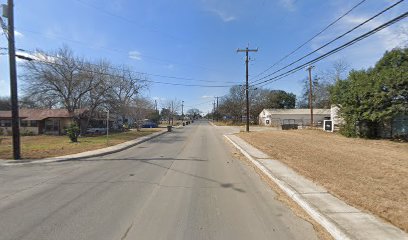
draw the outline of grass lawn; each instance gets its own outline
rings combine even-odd
[[[213,124],[217,126],[244,126],[247,124],[243,122],[235,122],[235,123],[232,121],[227,121],[221,120],[223,121],[219,120],[221,121],[213,121]]]
[[[292,130],[288,131],[273,131],[241,133],[237,135],[274,158],[283,162],[302,175],[324,186],[328,191],[352,205],[359,208],[373,213],[379,216],[404,230],[408,232],[408,143],[393,142],[388,140],[371,140],[347,138],[340,135],[316,130]]]
[[[21,136],[21,144],[22,158],[27,159],[36,159],[59,156],[83,152],[86,151],[93,150],[110,146],[141,137],[158,131],[161,129],[142,129],[140,132],[134,131],[119,133],[113,133],[109,135],[109,144],[107,146],[106,135],[79,138],[77,143],[72,143],[67,136],[51,136],[47,135],[31,136]],[[10,136],[2,137],[3,138],[0,144],[0,159],[12,159],[12,141]]]

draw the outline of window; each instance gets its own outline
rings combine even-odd
[[[270,124],[270,120],[266,120],[266,124],[269,125]]]
[[[34,120],[30,121],[30,126],[33,127],[37,127],[38,125],[38,121]]]
[[[25,120],[21,120],[20,122],[20,126],[23,127],[27,127],[28,126],[28,122],[30,121]]]
[[[11,127],[11,120],[1,120],[0,122],[2,127]]]
[[[51,119],[50,120],[46,120],[45,123],[45,131],[52,132],[58,132],[59,130],[59,120],[55,120]]]

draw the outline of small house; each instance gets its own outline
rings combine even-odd
[[[77,109],[74,113],[70,113],[65,109],[19,109],[20,127],[20,132],[23,133],[36,135],[41,134],[59,135],[64,133],[64,129],[68,127],[75,119],[73,118],[82,119],[84,115],[88,111],[85,109]],[[11,134],[11,111],[0,111],[0,127],[2,130],[3,134]]]
[[[284,124],[295,124],[299,126],[303,126],[310,125],[311,118],[310,109],[264,109],[259,115],[259,125],[276,127],[280,127]],[[331,109],[313,109],[313,118],[314,124],[319,124],[323,122],[323,120],[330,119],[331,115]]]

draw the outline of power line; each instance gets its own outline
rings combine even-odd
[[[257,77],[268,71],[272,68],[280,63],[287,58],[292,55],[307,44],[313,40],[318,36],[324,32],[347,15],[351,12],[356,8],[366,1],[367,0],[362,0],[345,13],[332,22],[316,34],[305,42],[280,59],[265,70],[261,72],[255,76],[250,80],[252,80]]]
[[[383,14],[392,8],[399,4],[403,2],[405,0],[401,0],[383,10],[372,17],[368,19],[349,30],[342,34],[325,44],[311,52],[310,52],[302,57],[283,67],[265,76],[254,81],[251,83],[255,83],[267,78],[291,66],[300,61],[313,54],[334,42],[342,38],[353,31],[369,22],[379,16]]]
[[[208,100],[210,101],[203,102],[196,104],[187,106],[187,105],[185,106],[191,108],[205,104],[207,104],[213,102],[213,100]]]
[[[272,82],[274,82],[278,80],[288,76],[302,69],[307,66],[315,63],[319,61],[350,46],[374,34],[379,31],[400,21],[408,16],[408,11],[387,22],[370,31],[365,33],[342,45],[314,59],[296,67],[286,72],[279,75],[263,81],[252,85],[255,86],[259,85],[264,86]]]
[[[119,53],[123,53],[129,55],[129,51],[127,51],[122,49],[103,47],[105,46],[90,46],[90,43],[73,39],[57,34],[46,34],[28,29],[23,28],[19,28],[20,31],[36,34],[45,38],[55,38],[75,43],[83,46],[90,49],[100,49],[111,52]],[[156,57],[143,54],[139,54],[141,57],[149,59],[160,62],[189,66],[191,66],[211,71],[217,70],[218,69],[213,69],[208,67],[196,64],[181,63],[176,61],[173,61]]]
[[[156,29],[151,29],[146,27],[135,21],[120,15],[115,14],[111,12],[97,6],[83,1],[81,0],[76,0],[76,1],[85,6],[92,8],[101,12],[109,16],[117,18],[125,22],[133,24],[132,25],[132,26],[136,25],[140,28],[144,29],[147,31],[159,33],[168,37],[176,40],[180,40],[180,39],[172,35]]]
[[[141,72],[132,70],[128,70],[130,71],[138,74],[156,77],[166,78],[173,79],[202,82],[215,83],[219,83],[238,84],[237,82],[229,81],[216,81],[208,80],[198,79],[187,77],[172,76],[166,75],[149,73],[145,72]],[[26,50],[19,48],[18,51],[25,52],[32,54],[35,54],[39,52],[37,52],[29,50]],[[183,86],[183,85],[188,86],[202,86],[204,85],[190,84],[177,84]],[[60,58],[60,57],[53,55],[49,55],[47,54],[45,55],[51,57],[56,58]],[[116,67],[109,66],[109,68],[114,70],[118,70],[118,68]],[[0,50],[5,50],[8,48],[0,47]],[[167,83],[161,82],[157,82],[156,80],[157,83],[165,84]],[[171,84],[176,85],[176,83]],[[96,64],[92,64],[90,65],[94,65]]]
[[[178,86],[193,87],[214,88],[228,88],[234,85],[209,85],[189,84],[173,83],[157,81],[145,79],[139,79],[139,80],[152,83],[169,85]],[[91,70],[78,67],[78,69],[87,72],[91,73],[95,73],[113,77],[124,77],[116,74],[104,73],[105,72]],[[39,62],[40,62],[51,65],[64,66],[63,64],[60,64],[53,62],[37,59],[31,59],[24,56],[17,55],[17,57],[27,60],[33,60]],[[110,69],[114,69],[118,70],[118,68],[109,67]],[[128,70],[129,72],[138,73],[131,70]],[[94,64],[90,64],[94,66],[96,65]],[[50,57],[54,57],[52,56],[47,56]]]

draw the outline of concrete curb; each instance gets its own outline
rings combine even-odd
[[[224,136],[260,170],[273,181],[294,201],[302,208],[318,223],[323,227],[336,239],[351,239],[372,240],[395,239],[404,239],[408,240],[408,234],[402,230],[378,217],[370,213],[362,211],[350,205],[329,193],[325,188],[304,177],[296,172],[285,164],[277,160],[272,159],[266,154],[235,135],[225,134]]]
[[[129,141],[105,148],[88,151],[74,154],[56,157],[42,159],[34,160],[0,160],[0,166],[15,166],[31,164],[35,164],[56,162],[60,162],[78,160],[93,157],[97,157],[122,151],[134,146],[142,143],[157,137],[168,132],[164,130],[159,132],[151,134]]]
[[[324,216],[316,209],[312,206],[293,189],[287,184],[283,181],[273,176],[270,172],[265,166],[255,159],[226,135],[223,136],[230,142],[247,158],[259,169],[273,181],[294,201],[303,209],[317,222],[321,225],[336,239],[348,240],[352,239],[344,232],[334,223],[330,220]]]

